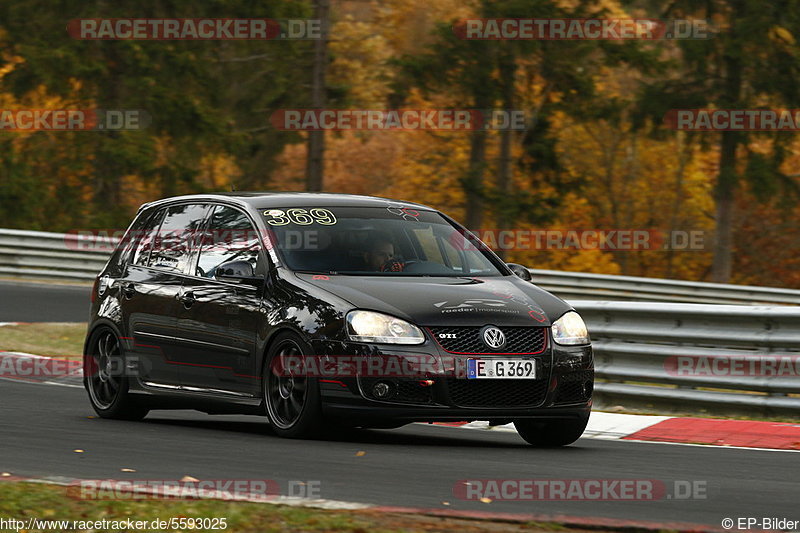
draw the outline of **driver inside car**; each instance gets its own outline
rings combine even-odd
[[[367,266],[367,270],[385,272],[398,271],[402,271],[404,267],[404,263],[400,258],[395,255],[395,249],[394,245],[386,235],[382,234],[371,236],[367,244],[367,249],[364,255],[364,260]]]

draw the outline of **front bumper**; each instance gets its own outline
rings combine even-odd
[[[430,340],[420,346],[406,347],[352,343],[318,343],[315,347],[316,353],[337,354],[347,353],[367,357],[386,357],[419,360],[420,355],[438,360],[438,372],[431,375],[413,377],[350,376],[329,376],[320,381],[323,409],[327,415],[352,420],[440,421],[505,420],[520,418],[564,418],[587,417],[591,409],[591,398],[594,380],[592,346],[564,347],[551,343],[544,353],[531,356],[506,356],[536,360],[538,379],[500,380],[495,379],[469,380],[459,376],[458,371],[469,357],[487,358],[491,356],[448,354]],[[379,381],[388,382],[393,390],[389,398],[377,398],[372,392],[372,387]]]

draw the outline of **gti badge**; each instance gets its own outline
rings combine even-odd
[[[504,333],[498,328],[494,326],[486,326],[482,332],[482,336],[483,340],[487,346],[493,349],[500,349],[505,345],[506,341]]]

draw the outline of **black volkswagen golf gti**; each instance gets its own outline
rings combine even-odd
[[[238,193],[183,196],[144,204],[95,284],[84,358],[86,387],[93,407],[104,418],[142,419],[152,409],[193,409],[212,414],[265,414],[278,436],[315,437],[334,427],[394,428],[412,422],[489,421],[491,425],[513,423],[525,441],[538,446],[559,446],[574,442],[583,433],[589,417],[594,376],[592,350],[584,322],[569,304],[532,284],[528,271],[519,265],[506,264],[470,232],[440,212],[426,206],[381,198],[319,193]]]

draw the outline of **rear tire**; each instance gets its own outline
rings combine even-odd
[[[299,357],[311,355],[312,348],[294,333],[287,332],[279,334],[271,345],[267,355],[262,373],[262,391],[266,413],[272,428],[278,436],[288,438],[311,438],[320,436],[324,433],[325,422],[322,412],[319,385],[316,378],[278,375],[272,367],[276,357]]]
[[[93,333],[88,346],[88,353],[84,355],[84,385],[88,393],[91,405],[100,418],[138,421],[144,418],[150,410],[139,404],[129,391],[129,377],[125,375],[125,355],[117,335],[111,330],[107,328],[101,328]]]
[[[521,437],[530,444],[537,447],[559,447],[571,444],[580,438],[588,424],[589,416],[584,417],[565,419],[518,419],[514,421],[515,428]]]

